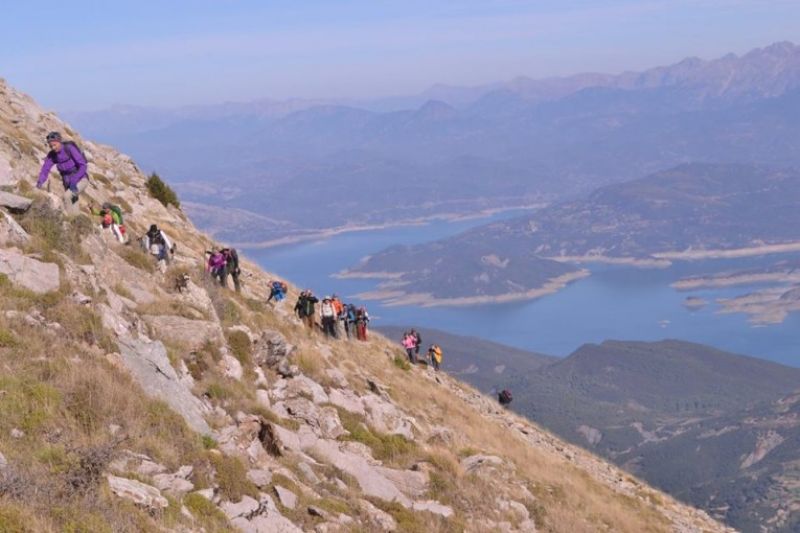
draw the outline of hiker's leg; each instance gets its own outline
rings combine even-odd
[[[236,292],[240,292],[241,287],[240,283],[239,274],[238,270],[234,270],[231,274],[232,276]]]

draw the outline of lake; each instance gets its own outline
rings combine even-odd
[[[769,264],[784,256],[769,256],[761,258],[699,261],[675,264],[667,269],[647,269],[602,265],[587,265],[593,274],[554,294],[532,301],[464,307],[417,308],[412,306],[386,307],[375,301],[366,303],[375,325],[413,325],[444,330],[452,333],[475,336],[525,349],[564,357],[585,343],[598,343],[608,339],[649,341],[670,338],[698,342],[736,353],[756,356],[794,366],[800,366],[800,313],[792,313],[781,325],[751,326],[745,314],[719,314],[715,299],[736,296],[764,286],[747,286],[679,292],[669,287],[670,283],[682,277]],[[398,227],[342,234],[322,240],[260,250],[244,250],[245,254],[265,268],[301,286],[310,288],[319,296],[336,293],[348,303],[358,293],[374,289],[375,280],[335,279],[332,275],[353,265],[363,257],[394,244],[413,244],[439,239],[491,221],[516,216],[520,212],[507,212],[483,218],[449,222],[437,221],[424,225]],[[682,304],[688,295],[701,297],[711,303],[700,310],[689,310]]]

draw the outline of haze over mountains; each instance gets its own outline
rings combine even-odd
[[[721,351],[706,346],[673,340],[654,342],[609,341],[585,345],[561,360],[477,339],[422,328],[423,344],[438,343],[444,348],[444,369],[490,394],[507,387],[514,391],[513,409],[532,418],[560,436],[595,451],[681,499],[696,505],[742,531],[795,531],[800,523],[800,513],[793,505],[797,484],[800,480],[798,439],[800,435],[800,369]],[[381,327],[381,332],[397,339],[404,328]]]
[[[128,150],[147,169],[157,169],[177,186],[197,224],[224,240],[264,242],[288,236],[296,237],[333,227],[387,223],[449,213],[470,213],[484,209],[532,204],[586,192],[605,184],[633,179],[689,161],[787,166],[799,164],[800,48],[790,43],[778,43],[741,56],[729,55],[709,62],[694,58],[642,72],[616,75],[586,74],[547,80],[520,79],[478,88],[435,87],[422,95],[370,103],[262,102],[162,111],[128,107],[69,115],[72,122],[90,135]],[[243,209],[223,218],[201,204]]]

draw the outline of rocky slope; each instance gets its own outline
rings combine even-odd
[[[0,82],[0,203],[0,361],[0,522],[7,531],[318,531],[726,531],[704,513],[685,506],[588,453],[559,441],[532,423],[498,408],[495,402],[446,375],[405,368],[395,346],[378,335],[366,343],[327,340],[304,329],[289,311],[297,290],[292,286],[289,300],[272,308],[262,303],[269,275],[246,261],[242,294],[224,290],[204,280],[201,267],[203,253],[212,243],[179,212],[147,196],[144,177],[128,157],[85,140],[25,96]],[[119,245],[89,217],[62,218],[58,205],[58,184],[51,193],[30,190],[44,151],[42,140],[47,130],[59,130],[78,140],[88,155],[94,184],[80,200],[114,201],[124,208],[132,237],[157,222],[179,245],[171,267],[163,273],[137,247]],[[187,274],[191,279],[186,290],[176,291],[174,277]]]

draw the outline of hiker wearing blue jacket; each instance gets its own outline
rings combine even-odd
[[[41,189],[49,178],[49,173],[53,165],[56,165],[57,169],[61,176],[64,189],[63,201],[65,213],[74,214],[79,210],[77,204],[80,193],[84,191],[88,185],[87,162],[82,152],[73,141],[63,141],[60,132],[50,132],[45,139],[51,150],[44,159],[36,186]]]

